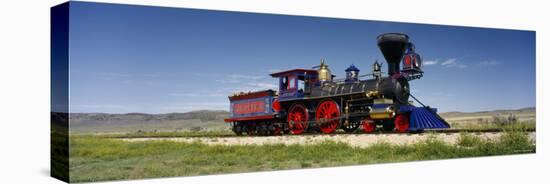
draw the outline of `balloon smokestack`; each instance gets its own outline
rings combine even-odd
[[[400,69],[400,62],[406,50],[409,45],[409,39],[408,35],[401,33],[384,33],[377,37],[378,46],[384,56],[386,61],[388,64],[388,74],[391,76],[396,73],[399,73]]]

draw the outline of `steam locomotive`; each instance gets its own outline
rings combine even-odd
[[[321,132],[327,134],[334,133],[338,128],[350,133],[360,128],[363,132],[370,133],[377,131],[393,131],[401,133],[422,131],[426,129],[433,129],[450,128],[449,124],[436,113],[437,109],[425,106],[410,94],[410,88],[409,81],[419,79],[423,76],[421,56],[416,53],[414,44],[409,41],[409,36],[401,33],[385,33],[377,36],[377,43],[387,63],[387,76],[381,70],[382,65],[376,60],[372,66],[372,73],[364,75],[359,75],[360,70],[353,65],[346,69],[346,79],[335,79],[325,61],[321,59],[321,64],[310,69],[294,69],[270,74],[273,78],[277,78],[279,82],[279,91],[269,90],[250,92],[242,92],[229,96],[230,104],[230,117],[224,121],[231,124],[232,130],[238,135],[264,135],[301,134],[305,132]],[[408,99],[411,97],[423,106],[417,107]],[[369,79],[361,80],[365,77],[372,77]],[[399,66],[403,62],[403,69]]]

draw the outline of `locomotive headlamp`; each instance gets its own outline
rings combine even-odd
[[[381,78],[382,75],[381,70],[381,64],[377,61],[375,61],[375,62],[372,67],[373,67],[373,76],[376,78]]]
[[[414,64],[417,69],[420,69],[422,65],[422,61],[420,56],[418,55],[417,54],[415,60]]]
[[[373,71],[377,72],[375,71],[381,71],[380,67],[381,69],[381,65],[376,61],[373,65]]]

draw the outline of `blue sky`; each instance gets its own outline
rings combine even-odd
[[[215,109],[228,110],[229,105],[227,95],[240,91],[258,90],[270,88],[276,89],[277,80],[268,76],[271,72],[294,68],[309,68],[319,64],[320,58],[325,58],[332,72],[339,77],[344,77],[344,70],[351,64],[357,65],[363,74],[371,72],[370,66],[376,60],[385,61],[376,44],[376,36],[385,32],[402,32],[408,34],[423,58],[425,75],[422,79],[411,82],[412,93],[426,104],[438,108],[442,111],[473,111],[530,107],[535,105],[535,32],[529,31],[504,30],[340,19],[230,12],[185,9],[72,2],[70,16],[70,112],[96,112],[119,113],[137,112],[152,113],[184,112],[202,109]]]

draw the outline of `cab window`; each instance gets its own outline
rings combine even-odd
[[[286,89],[295,89],[296,87],[296,81],[294,80],[297,80],[293,77],[289,77],[288,82],[288,88]]]

